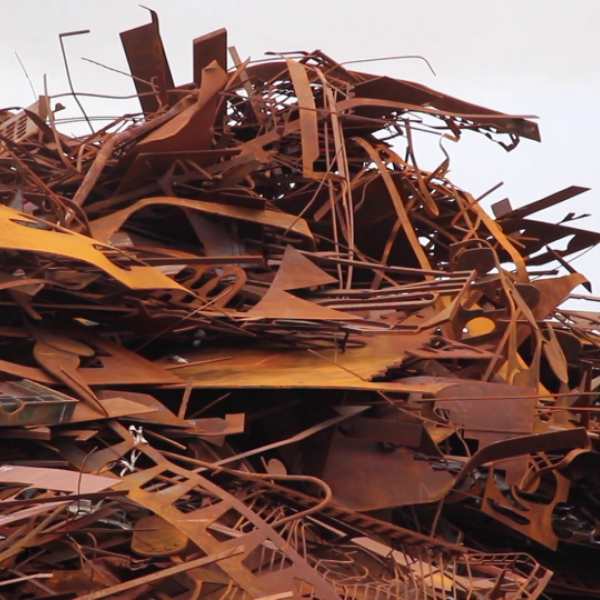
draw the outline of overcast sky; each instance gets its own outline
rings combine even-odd
[[[477,196],[501,181],[505,185],[490,198],[491,203],[508,196],[515,208],[573,184],[589,187],[593,190],[542,215],[549,220],[559,220],[570,211],[591,213],[593,217],[573,223],[580,227],[600,229],[600,167],[598,112],[600,108],[600,0],[537,0],[489,2],[478,0],[380,0],[376,1],[304,0],[300,2],[266,0],[146,0],[145,4],[159,13],[162,36],[176,85],[192,80],[192,39],[223,26],[229,30],[229,45],[235,45],[242,58],[260,58],[265,51],[322,50],[338,61],[415,54],[426,56],[437,73],[435,77],[420,60],[406,60],[372,63],[356,67],[364,70],[416,81],[458,97],[500,111],[540,117],[542,144],[525,140],[511,153],[475,134],[466,134],[461,142],[444,144],[452,156],[452,181]],[[128,71],[118,32],[149,22],[149,13],[132,0],[19,0],[3,8],[3,25],[0,40],[0,107],[21,106],[33,103],[33,94],[14,53],[20,56],[38,93],[44,93],[43,77],[45,73],[50,95],[68,90],[58,37],[61,32],[90,28],[90,34],[65,40],[76,91],[123,95],[135,93],[131,79],[80,60],[84,56],[117,69]],[[87,100],[83,103],[92,115],[117,115],[137,109],[137,102]],[[574,263],[594,284],[594,292],[600,294],[600,247]],[[442,153],[429,145],[429,140],[416,139],[429,168],[442,159]],[[72,98],[62,100],[69,107],[68,115],[77,115]]]

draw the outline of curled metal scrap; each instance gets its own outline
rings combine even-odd
[[[226,600],[303,598],[511,600],[597,594],[597,562],[600,486],[598,471],[600,359],[600,312],[562,307],[569,296],[595,303],[588,281],[567,260],[599,243],[600,234],[572,227],[573,212],[556,225],[537,220],[537,213],[587,190],[573,186],[517,209],[503,199],[489,216],[474,197],[448,180],[449,156],[432,172],[419,169],[412,140],[424,131],[459,141],[464,130],[478,132],[511,151],[522,137],[540,141],[535,122],[471,104],[417,84],[350,70],[320,51],[273,55],[266,61],[243,61],[231,46],[232,68],[227,69],[228,34],[224,28],[193,40],[193,81],[176,87],[161,39],[158,18],[154,12],[150,23],[120,35],[143,112],[120,118],[92,134],[74,138],[60,132],[50,96],[21,111],[0,110],[0,433],[6,441],[0,455],[0,600],[35,598]]]

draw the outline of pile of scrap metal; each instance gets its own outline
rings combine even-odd
[[[0,600],[33,598],[222,600],[306,598],[324,600],[517,599],[598,596],[599,453],[600,314],[560,307],[585,280],[566,260],[600,242],[600,234],[571,227],[572,213],[559,225],[536,220],[535,214],[586,190],[573,187],[515,210],[505,199],[488,215],[476,199],[447,180],[448,159],[431,173],[418,168],[412,138],[422,130],[457,140],[465,130],[479,132],[512,150],[521,137],[539,140],[538,127],[529,120],[478,107],[414,83],[349,70],[321,52],[274,55],[266,61],[241,61],[223,29],[194,40],[194,82],[175,87],[154,15],[151,23],[121,34],[142,109],[81,138],[62,134],[48,96],[30,109],[0,113],[0,437]],[[228,49],[235,65],[227,71]]]

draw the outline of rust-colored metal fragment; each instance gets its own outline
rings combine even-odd
[[[23,111],[0,109],[0,431],[6,441],[0,448],[0,597],[5,600],[95,598],[202,600],[526,600],[597,595],[598,577],[593,568],[600,557],[600,314],[590,281],[567,261],[600,242],[600,233],[572,226],[581,216],[569,211],[559,224],[542,221],[539,213],[588,190],[575,185],[515,209],[508,198],[492,205],[493,216],[448,178],[450,156],[431,172],[420,169],[415,140],[422,130],[459,141],[463,131],[478,132],[512,151],[521,138],[540,140],[535,122],[471,104],[413,82],[349,70],[321,51],[271,54],[267,61],[242,59],[223,28],[194,39],[190,82],[175,85],[154,11],[150,23],[120,34],[143,113],[121,117],[77,138],[64,131],[50,95]]]

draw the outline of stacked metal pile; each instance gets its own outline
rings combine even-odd
[[[174,87],[154,14],[152,23],[121,34],[143,110],[80,139],[59,132],[49,97],[24,111],[0,115],[0,437],[0,599],[79,598],[242,600],[246,598],[391,599],[517,599],[598,594],[596,529],[600,514],[596,418],[600,365],[599,315],[559,307],[586,279],[572,269],[566,258],[600,242],[600,234],[570,227],[536,220],[534,214],[585,190],[574,187],[515,210],[504,200],[490,217],[476,199],[447,180],[448,160],[431,173],[418,168],[411,139],[420,129],[457,138],[466,130],[479,132],[512,149],[522,137],[539,140],[535,123],[463,102],[417,84],[348,70],[320,51],[276,56],[265,62],[240,62],[226,71],[227,34],[223,29],[194,41],[194,83]]]

